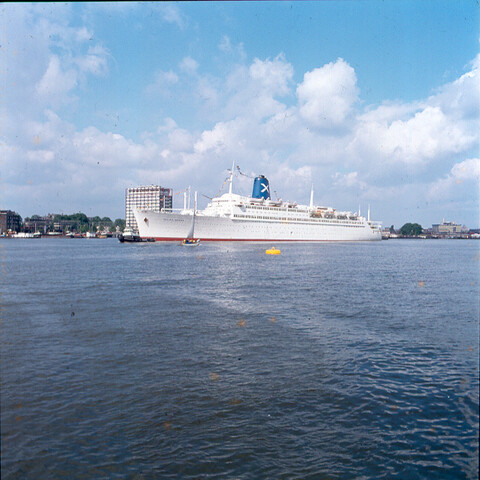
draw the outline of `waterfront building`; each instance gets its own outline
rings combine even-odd
[[[46,233],[51,230],[54,223],[54,214],[49,214],[44,216],[34,215],[29,218],[25,218],[24,227],[26,232],[32,232],[30,233],[39,232]]]
[[[0,234],[5,234],[10,231],[13,232],[19,232],[21,226],[22,220],[21,216],[17,213],[10,210],[0,210]]]
[[[171,211],[172,207],[172,189],[154,185],[153,185],[148,186],[142,186],[127,188],[125,192],[125,213],[126,227],[131,229],[138,235],[138,228],[132,209],[133,207],[151,210],[156,212],[165,211]]]
[[[444,219],[441,224],[432,224],[432,233],[439,235],[456,235],[465,233],[469,230],[465,227],[460,225],[453,222],[447,222],[446,223]]]

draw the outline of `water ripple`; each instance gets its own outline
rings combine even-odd
[[[471,304],[478,291],[478,271],[471,266],[471,247],[461,242],[383,242],[373,245],[291,245],[273,262],[265,257],[263,245],[206,245],[193,254],[175,246],[156,244],[123,247],[116,242],[72,243],[56,239],[32,243],[6,242],[8,281],[2,284],[2,393],[1,397],[2,479],[101,478],[227,478],[334,479],[409,478],[478,479],[478,304]],[[52,276],[40,265],[55,260],[56,276]]]

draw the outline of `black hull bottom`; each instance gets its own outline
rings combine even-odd
[[[125,237],[122,235],[120,235],[119,238],[120,243],[128,243],[147,242],[155,242],[155,238],[142,238],[139,236],[133,236]]]

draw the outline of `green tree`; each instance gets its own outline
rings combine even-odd
[[[77,223],[82,225],[87,224],[88,226],[88,217],[84,214],[80,212],[78,213],[72,214],[70,215],[58,214],[54,216],[54,222],[58,222],[62,220],[66,221],[70,221],[74,223]]]
[[[90,230],[92,231],[96,231],[98,226],[100,226],[102,221],[102,219],[98,216],[94,216],[89,219],[90,221]]]
[[[423,230],[423,228],[417,223],[406,223],[401,227],[400,232],[402,235],[409,236],[417,236],[422,234]]]
[[[81,224],[88,224],[88,218],[86,215],[86,214],[80,212],[73,215],[72,214],[73,219],[77,221]]]
[[[114,227],[119,227],[119,228],[122,232],[125,228],[125,220],[118,218],[114,221]]]

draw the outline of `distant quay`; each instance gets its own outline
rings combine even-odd
[[[125,220],[118,218],[113,221],[108,217],[102,218],[98,216],[90,217],[81,212],[69,215],[61,214],[50,214],[42,216],[36,215],[26,218],[24,222],[19,214],[10,210],[2,210],[0,213],[0,237],[24,238],[55,237],[78,238],[105,238],[116,237],[122,233],[125,227]]]
[[[123,233],[126,226],[125,219],[118,218],[114,221],[107,217],[87,217],[83,212],[68,215],[62,214],[49,214],[44,216],[34,215],[23,220],[19,214],[11,210],[0,210],[0,238],[113,238],[117,238]],[[480,229],[471,229],[456,223],[443,220],[441,224],[434,224],[429,228],[424,229],[417,223],[406,223],[399,229],[395,229],[393,225],[382,230],[382,240],[397,239],[480,239]]]
[[[454,222],[447,222],[444,221],[440,224],[433,224],[431,228],[424,229],[417,223],[405,223],[400,229],[396,230],[393,225],[389,228],[384,228],[382,231],[382,240],[395,239],[403,239],[407,238],[412,239],[480,239],[480,229],[470,229]]]
[[[38,232],[33,233],[29,232],[9,232],[7,233],[0,234],[0,238],[15,239],[28,239],[51,238],[80,239],[79,238],[91,239],[95,238],[95,239],[118,238],[122,235],[121,232],[117,232],[113,233],[109,232],[105,233],[94,233],[96,232],[79,233],[65,232],[67,233],[59,232],[49,232],[45,234]]]

